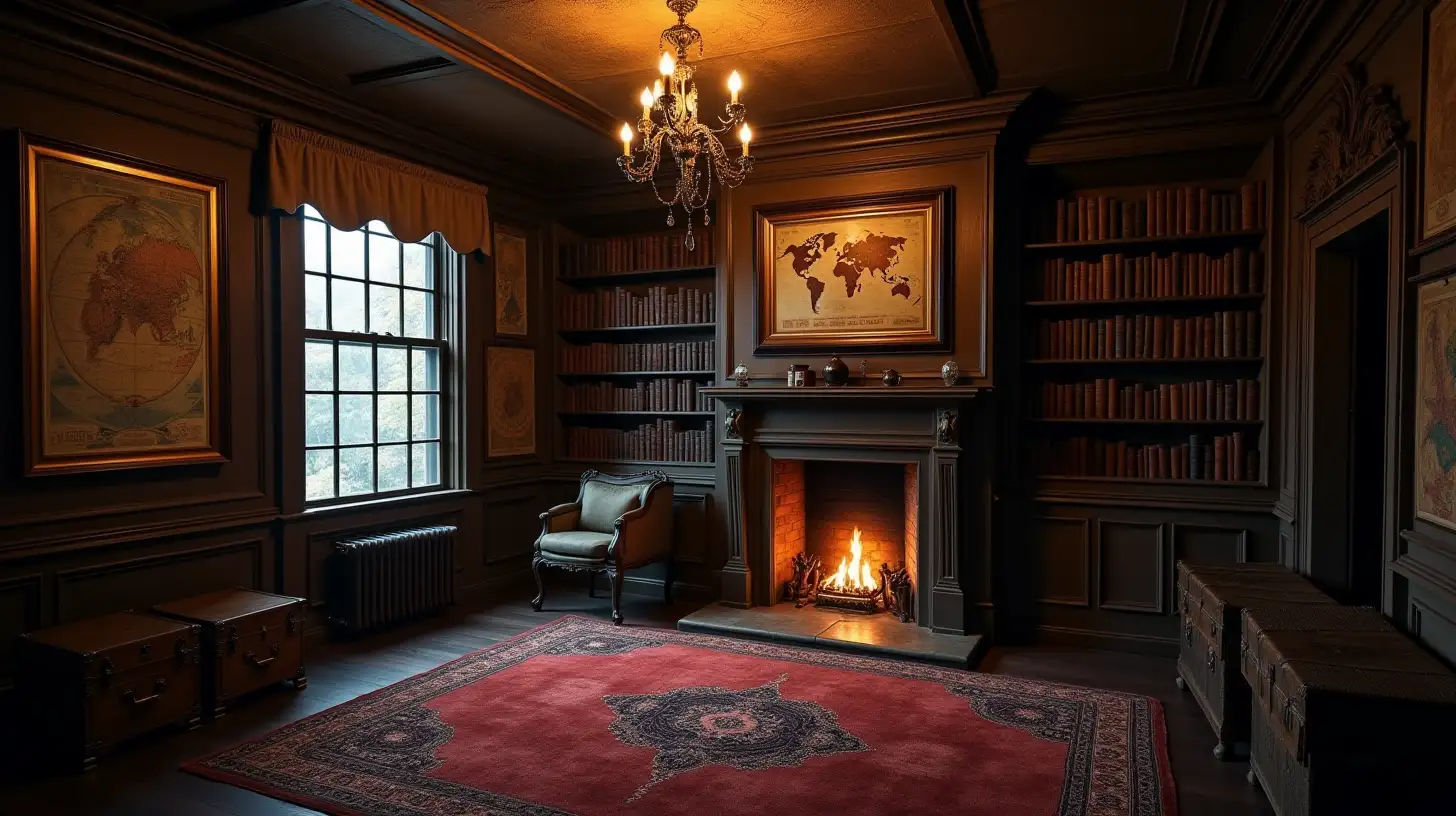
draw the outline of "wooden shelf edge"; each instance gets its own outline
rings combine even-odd
[[[1071,418],[1029,417],[1030,422],[1057,424],[1089,424],[1166,426],[1171,425],[1245,425],[1254,426],[1263,425],[1265,421],[1261,419],[1144,419],[1102,418]]]
[[[712,411],[656,411],[644,410],[642,411],[558,411],[557,416],[608,416],[641,417],[661,416],[670,417],[712,417],[716,413]]]
[[[665,371],[623,371],[601,372],[556,372],[559,377],[579,377],[583,378],[602,377],[659,377],[682,376],[712,376],[717,373],[712,370],[701,370],[679,371],[663,370]]]
[[[677,267],[662,269],[641,269],[624,272],[588,274],[578,275],[557,275],[556,280],[566,285],[577,286],[586,286],[609,285],[623,281],[655,279],[693,278],[708,277],[716,274],[717,268],[716,263],[700,266]]]
[[[581,335],[601,333],[619,333],[665,331],[674,330],[692,330],[715,329],[717,323],[685,323],[683,324],[670,324],[635,326],[625,326],[586,328],[558,329],[557,333],[564,336],[569,335]]]
[[[1112,358],[1090,359],[1027,359],[1022,362],[1031,365],[1119,365],[1130,364],[1135,365],[1158,364],[1166,365],[1173,364],[1243,363],[1264,362],[1265,357],[1261,355],[1252,357],[1172,358]]]
[[[704,469],[715,467],[715,462],[664,461],[650,460],[593,459],[592,459],[560,458],[555,461],[559,463],[578,465],[624,465],[667,466],[697,468]]]
[[[1222,295],[1201,295],[1108,299],[1056,300],[1027,301],[1023,305],[1029,308],[1037,308],[1101,306],[1158,305],[1212,303],[1235,301],[1258,301],[1264,298],[1266,294],[1262,293],[1242,293]]]
[[[1268,231],[1263,228],[1258,229],[1196,234],[1149,236],[1142,236],[1081,241],[1045,242],[1028,243],[1023,245],[1024,250],[1079,249],[1124,246],[1132,246],[1210,242],[1264,237]]]
[[[1045,483],[1059,481],[1067,481],[1089,483],[1144,485],[1178,485],[1194,487],[1210,487],[1222,489],[1233,488],[1251,488],[1268,487],[1264,481],[1219,481],[1208,479],[1137,478],[1131,477],[1082,476],[1060,475],[1048,475],[1039,476],[1039,483]]]

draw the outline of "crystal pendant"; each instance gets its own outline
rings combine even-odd
[[[666,220],[666,224],[669,228],[675,226],[675,218],[670,212]]]
[[[695,240],[693,234],[690,232],[686,235],[685,242],[686,249],[690,251],[694,250],[695,246]]]
[[[706,226],[711,224],[711,218],[708,212],[704,212],[703,224]]]

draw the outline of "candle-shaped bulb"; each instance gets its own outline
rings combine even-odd
[[[743,86],[742,78],[735,69],[730,75],[728,79],[728,86],[731,95],[730,102],[733,104],[737,104],[739,100],[739,93]]]
[[[749,155],[749,147],[752,136],[752,132],[748,124],[744,123],[739,132],[739,136],[742,144],[742,153],[745,157]]]
[[[646,118],[650,116],[650,112],[655,98],[650,89],[644,88],[639,98],[640,103],[643,109],[643,117]]]
[[[624,123],[619,134],[623,144],[623,156],[631,156],[631,145],[633,138],[633,132],[630,126]]]
[[[652,90],[652,95],[654,99],[660,98],[663,93],[663,83],[660,79],[655,81]]]
[[[675,61],[669,52],[663,52],[660,59],[658,67],[660,74],[665,77],[672,75],[676,66]]]

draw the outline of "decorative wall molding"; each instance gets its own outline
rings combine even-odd
[[[1337,192],[1345,184],[1375,163],[1404,135],[1407,126],[1389,85],[1368,85],[1364,67],[1351,61],[1336,76],[1336,86],[1329,92],[1327,118],[1319,133],[1319,142],[1308,164],[1302,200],[1302,211],[1312,210]]]
[[[1166,614],[1167,579],[1165,525],[1161,522],[1149,522],[1097,519],[1098,559],[1098,584],[1097,605],[1099,609],[1141,613]],[[1118,566],[1130,562],[1148,565],[1149,582],[1138,588],[1144,593],[1120,596],[1110,588],[1110,579],[1114,581],[1128,572]],[[1150,552],[1135,552],[1121,559],[1113,557],[1120,548],[1146,547],[1146,543],[1136,542],[1137,533],[1145,534],[1152,533]],[[1113,532],[1120,528],[1131,531],[1130,535],[1119,536]]]
[[[1089,519],[1048,516],[1033,516],[1028,519],[1031,526],[1071,528],[1076,538],[1070,540],[1075,560],[1050,559],[1046,543],[1052,539],[1046,535],[1031,535],[1030,540],[1042,543],[1042,547],[1035,555],[1043,560],[1036,572],[1043,579],[1038,587],[1036,601],[1042,604],[1087,608],[1091,606],[1090,588],[1091,580],[1091,523]],[[1076,585],[1078,591],[1074,593],[1048,592],[1045,587],[1045,579],[1054,570],[1072,570],[1066,583]]]
[[[61,622],[100,613],[96,610],[85,610],[80,614],[73,614],[77,593],[96,593],[94,587],[85,586],[112,576],[125,574],[128,588],[142,590],[142,594],[153,596],[143,582],[137,580],[137,573],[174,568],[185,569],[187,565],[210,560],[226,560],[239,556],[246,559],[248,572],[245,576],[232,569],[225,570],[227,577],[209,583],[193,581],[175,583],[176,595],[172,597],[149,597],[146,604],[127,601],[122,593],[104,593],[110,606],[118,610],[139,605],[143,607],[190,594],[195,594],[241,584],[251,588],[263,589],[265,575],[264,564],[269,540],[262,536],[212,545],[103,563],[56,572],[52,622]],[[110,603],[115,598],[119,603]]]

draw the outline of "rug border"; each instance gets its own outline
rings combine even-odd
[[[349,808],[333,801],[287,791],[242,775],[214,769],[204,764],[226,753],[263,740],[280,728],[296,726],[321,717],[337,708],[358,703],[388,691],[395,686],[496,649],[544,630],[567,623],[578,622],[613,629],[619,628],[595,618],[571,614],[565,614],[511,636],[318,711],[296,720],[268,728],[262,734],[232,743],[216,751],[185,761],[177,769],[198,777],[244,789],[276,800],[307,807],[337,816],[370,816],[367,812]],[[1159,763],[1160,789],[1164,816],[1177,816],[1180,812],[1176,783],[1173,777],[1166,718],[1162,701],[1156,697],[1007,674],[1001,676],[1043,684],[1143,699],[1150,706]],[[728,636],[703,633],[687,633],[674,629],[650,626],[631,626],[634,630],[667,632],[691,635],[695,638],[732,641],[737,639]],[[828,651],[798,644],[772,643],[771,645],[791,650]],[[868,659],[889,662],[918,663],[910,660],[895,660],[879,656]],[[853,667],[842,667],[852,671],[860,670]],[[966,669],[971,674],[982,673]]]

